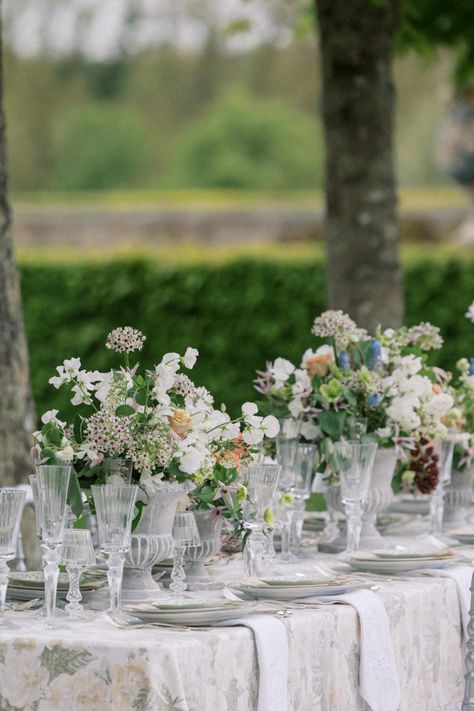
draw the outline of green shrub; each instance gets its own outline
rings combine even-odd
[[[240,260],[221,266],[193,266],[170,269],[159,268],[153,261],[138,260],[88,264],[24,264],[22,285],[34,393],[39,413],[56,406],[68,412],[68,399],[47,384],[56,367],[65,357],[80,356],[88,369],[102,369],[112,366],[114,356],[102,346],[106,335],[116,325],[131,325],[144,331],[148,339],[141,360],[146,366],[157,361],[165,351],[183,352],[188,345],[197,346],[201,355],[192,377],[211,388],[219,404],[223,399],[234,413],[243,401],[255,397],[251,382],[256,368],[264,368],[266,360],[281,355],[297,362],[305,348],[315,342],[309,332],[313,317],[325,308],[324,270],[321,262],[298,263]],[[474,356],[474,327],[464,317],[464,311],[473,298],[474,261],[452,261],[444,263],[427,261],[410,264],[406,272],[407,323],[411,325],[421,320],[430,320],[441,326],[446,343],[438,358],[439,364],[450,368],[461,355]]]
[[[59,136],[53,183],[62,190],[86,190],[134,185],[144,168],[146,161],[148,139],[140,117],[132,111],[113,104],[97,104],[89,103],[84,106],[71,109],[63,116],[58,130]]]
[[[275,189],[308,187],[320,184],[321,178],[323,154],[320,129],[315,119],[278,101],[257,99],[241,91],[235,91],[219,99],[209,110],[204,117],[193,122],[180,138],[176,146],[175,169],[170,179],[172,183],[182,186],[226,188]]]

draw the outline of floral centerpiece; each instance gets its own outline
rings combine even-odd
[[[84,370],[79,358],[66,359],[57,369],[57,374],[48,381],[56,388],[68,387],[72,395],[71,403],[78,409],[73,421],[68,423],[60,419],[57,409],[42,415],[42,427],[35,435],[36,443],[33,453],[37,462],[73,461],[74,474],[70,495],[70,503],[77,517],[83,512],[81,490],[89,491],[91,484],[104,482],[104,460],[108,458],[132,460],[132,480],[146,493],[158,482],[187,483],[187,491],[194,489],[193,498],[197,507],[213,510],[216,515],[236,516],[245,491],[236,481],[241,462],[251,457],[251,448],[266,436],[276,436],[279,422],[273,417],[260,417],[254,403],[246,403],[239,418],[232,420],[223,406],[219,409],[214,408],[213,397],[206,388],[195,385],[183,369],[190,371],[196,363],[198,352],[195,348],[188,348],[183,356],[176,353],[166,353],[154,368],[140,372],[139,363],[130,364],[130,355],[143,349],[146,338],[141,332],[130,327],[116,328],[107,336],[106,347],[123,357],[123,364],[107,372]],[[147,505],[147,498],[143,496],[142,507]]]
[[[347,315],[340,311],[327,311],[313,321],[312,334],[327,341],[316,350],[306,349],[298,369],[286,359],[278,358],[259,374],[255,384],[258,391],[265,395],[270,411],[279,416],[287,415],[300,419],[302,436],[317,443],[319,452],[319,469],[328,483],[337,481],[337,468],[334,456],[334,442],[357,433],[377,439],[380,448],[393,448],[416,464],[416,471],[409,467],[404,480],[407,486],[409,481],[421,491],[434,490],[438,474],[433,453],[419,452],[419,448],[425,448],[436,438],[446,435],[446,427],[441,420],[453,405],[453,399],[448,390],[448,378],[444,372],[428,365],[426,353],[443,345],[439,330],[426,322],[410,328],[380,330],[373,339]]]

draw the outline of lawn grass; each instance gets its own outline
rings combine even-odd
[[[72,247],[51,248],[17,248],[17,254],[19,263],[68,263],[72,261],[89,262],[95,263],[125,260],[143,259],[152,261],[164,268],[168,268],[198,264],[222,265],[238,259],[254,259],[272,261],[292,261],[303,262],[324,260],[325,252],[323,244],[294,243],[284,244],[248,242],[248,243],[204,246],[195,244],[164,245],[157,247],[103,249],[83,250]],[[444,261],[451,258],[474,259],[474,247],[460,247],[453,243],[429,244],[429,250],[425,244],[408,244],[402,246],[402,261],[407,265],[426,259]]]
[[[24,209],[95,209],[99,208],[106,211],[146,209],[157,208],[171,210],[208,210],[255,209],[269,207],[279,209],[283,207],[290,208],[323,209],[324,197],[322,190],[278,191],[257,192],[241,190],[178,190],[144,189],[142,190],[109,190],[89,192],[42,192],[14,193],[12,197],[13,206]],[[469,203],[466,194],[454,185],[420,188],[401,188],[399,192],[401,210],[421,210],[445,208],[463,208]]]

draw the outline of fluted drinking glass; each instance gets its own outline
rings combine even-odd
[[[117,486],[113,485],[91,486],[95,506],[98,526],[99,543],[101,551],[107,555],[108,577],[110,589],[110,613],[119,613],[121,605],[121,592],[124,561],[126,552],[130,549],[131,541],[131,532],[135,503],[138,491],[138,486],[134,485]]]
[[[67,598],[68,603],[65,608],[71,618],[78,618],[82,615],[83,611],[80,603],[82,598],[80,590],[80,579],[81,573],[84,568],[95,564],[95,553],[93,548],[91,535],[89,530],[85,529],[68,529],[64,531],[63,540],[60,551],[60,564],[66,566],[69,582],[69,589],[67,594]]]
[[[71,464],[66,463],[58,465],[41,465],[36,468],[36,484],[32,492],[35,497],[35,511],[41,547],[45,585],[46,624],[54,624],[56,605],[57,586],[59,574],[59,564],[60,548],[62,541],[67,510],[67,499],[71,470]]]
[[[438,456],[439,480],[435,490],[432,495],[430,503],[430,533],[441,538],[442,535],[442,525],[444,510],[444,505],[445,487],[450,483],[451,479],[454,449],[455,445],[455,437],[450,435],[435,444],[435,451]]]
[[[6,561],[13,560],[16,556],[19,529],[26,492],[12,488],[1,488],[0,491],[0,626],[6,625],[4,615],[7,589],[9,578],[9,568]]]
[[[276,464],[253,464],[246,469],[245,478],[247,489],[247,497],[243,504],[243,524],[248,533],[244,551],[244,561],[245,571],[248,576],[258,575],[261,563],[265,553],[265,533],[268,528],[268,517],[271,507],[271,503],[276,490],[281,471],[281,466]]]
[[[176,512],[173,524],[172,533],[174,544],[174,559],[173,568],[171,574],[171,580],[170,589],[175,595],[180,596],[184,593],[187,587],[184,568],[184,558],[186,549],[198,546],[201,541],[195,518],[193,512],[184,512]]]
[[[362,503],[367,497],[378,443],[371,441],[346,441],[335,442],[336,456],[341,485],[341,497],[345,507],[347,523],[347,545],[345,554],[349,554],[359,549],[360,537],[362,522]]]

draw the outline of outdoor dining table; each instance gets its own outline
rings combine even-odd
[[[18,627],[0,629],[0,710],[5,711],[100,711],[109,708],[118,711],[251,711],[257,709],[259,669],[253,632],[245,626],[193,629],[159,627],[120,629],[105,621],[93,620],[45,630],[32,628],[32,612],[15,612],[8,616]],[[448,578],[417,575],[376,579],[375,589],[387,613],[401,692],[400,711],[459,711],[464,689],[464,669],[460,604],[455,582]],[[292,711],[366,711],[369,707],[360,696],[359,677],[360,628],[357,613],[352,606],[335,604],[299,609],[282,601],[281,610],[289,609],[281,618],[287,630],[289,648],[288,709]],[[216,576],[236,576],[239,563],[221,563],[216,566]],[[268,609],[278,613],[274,605]]]

